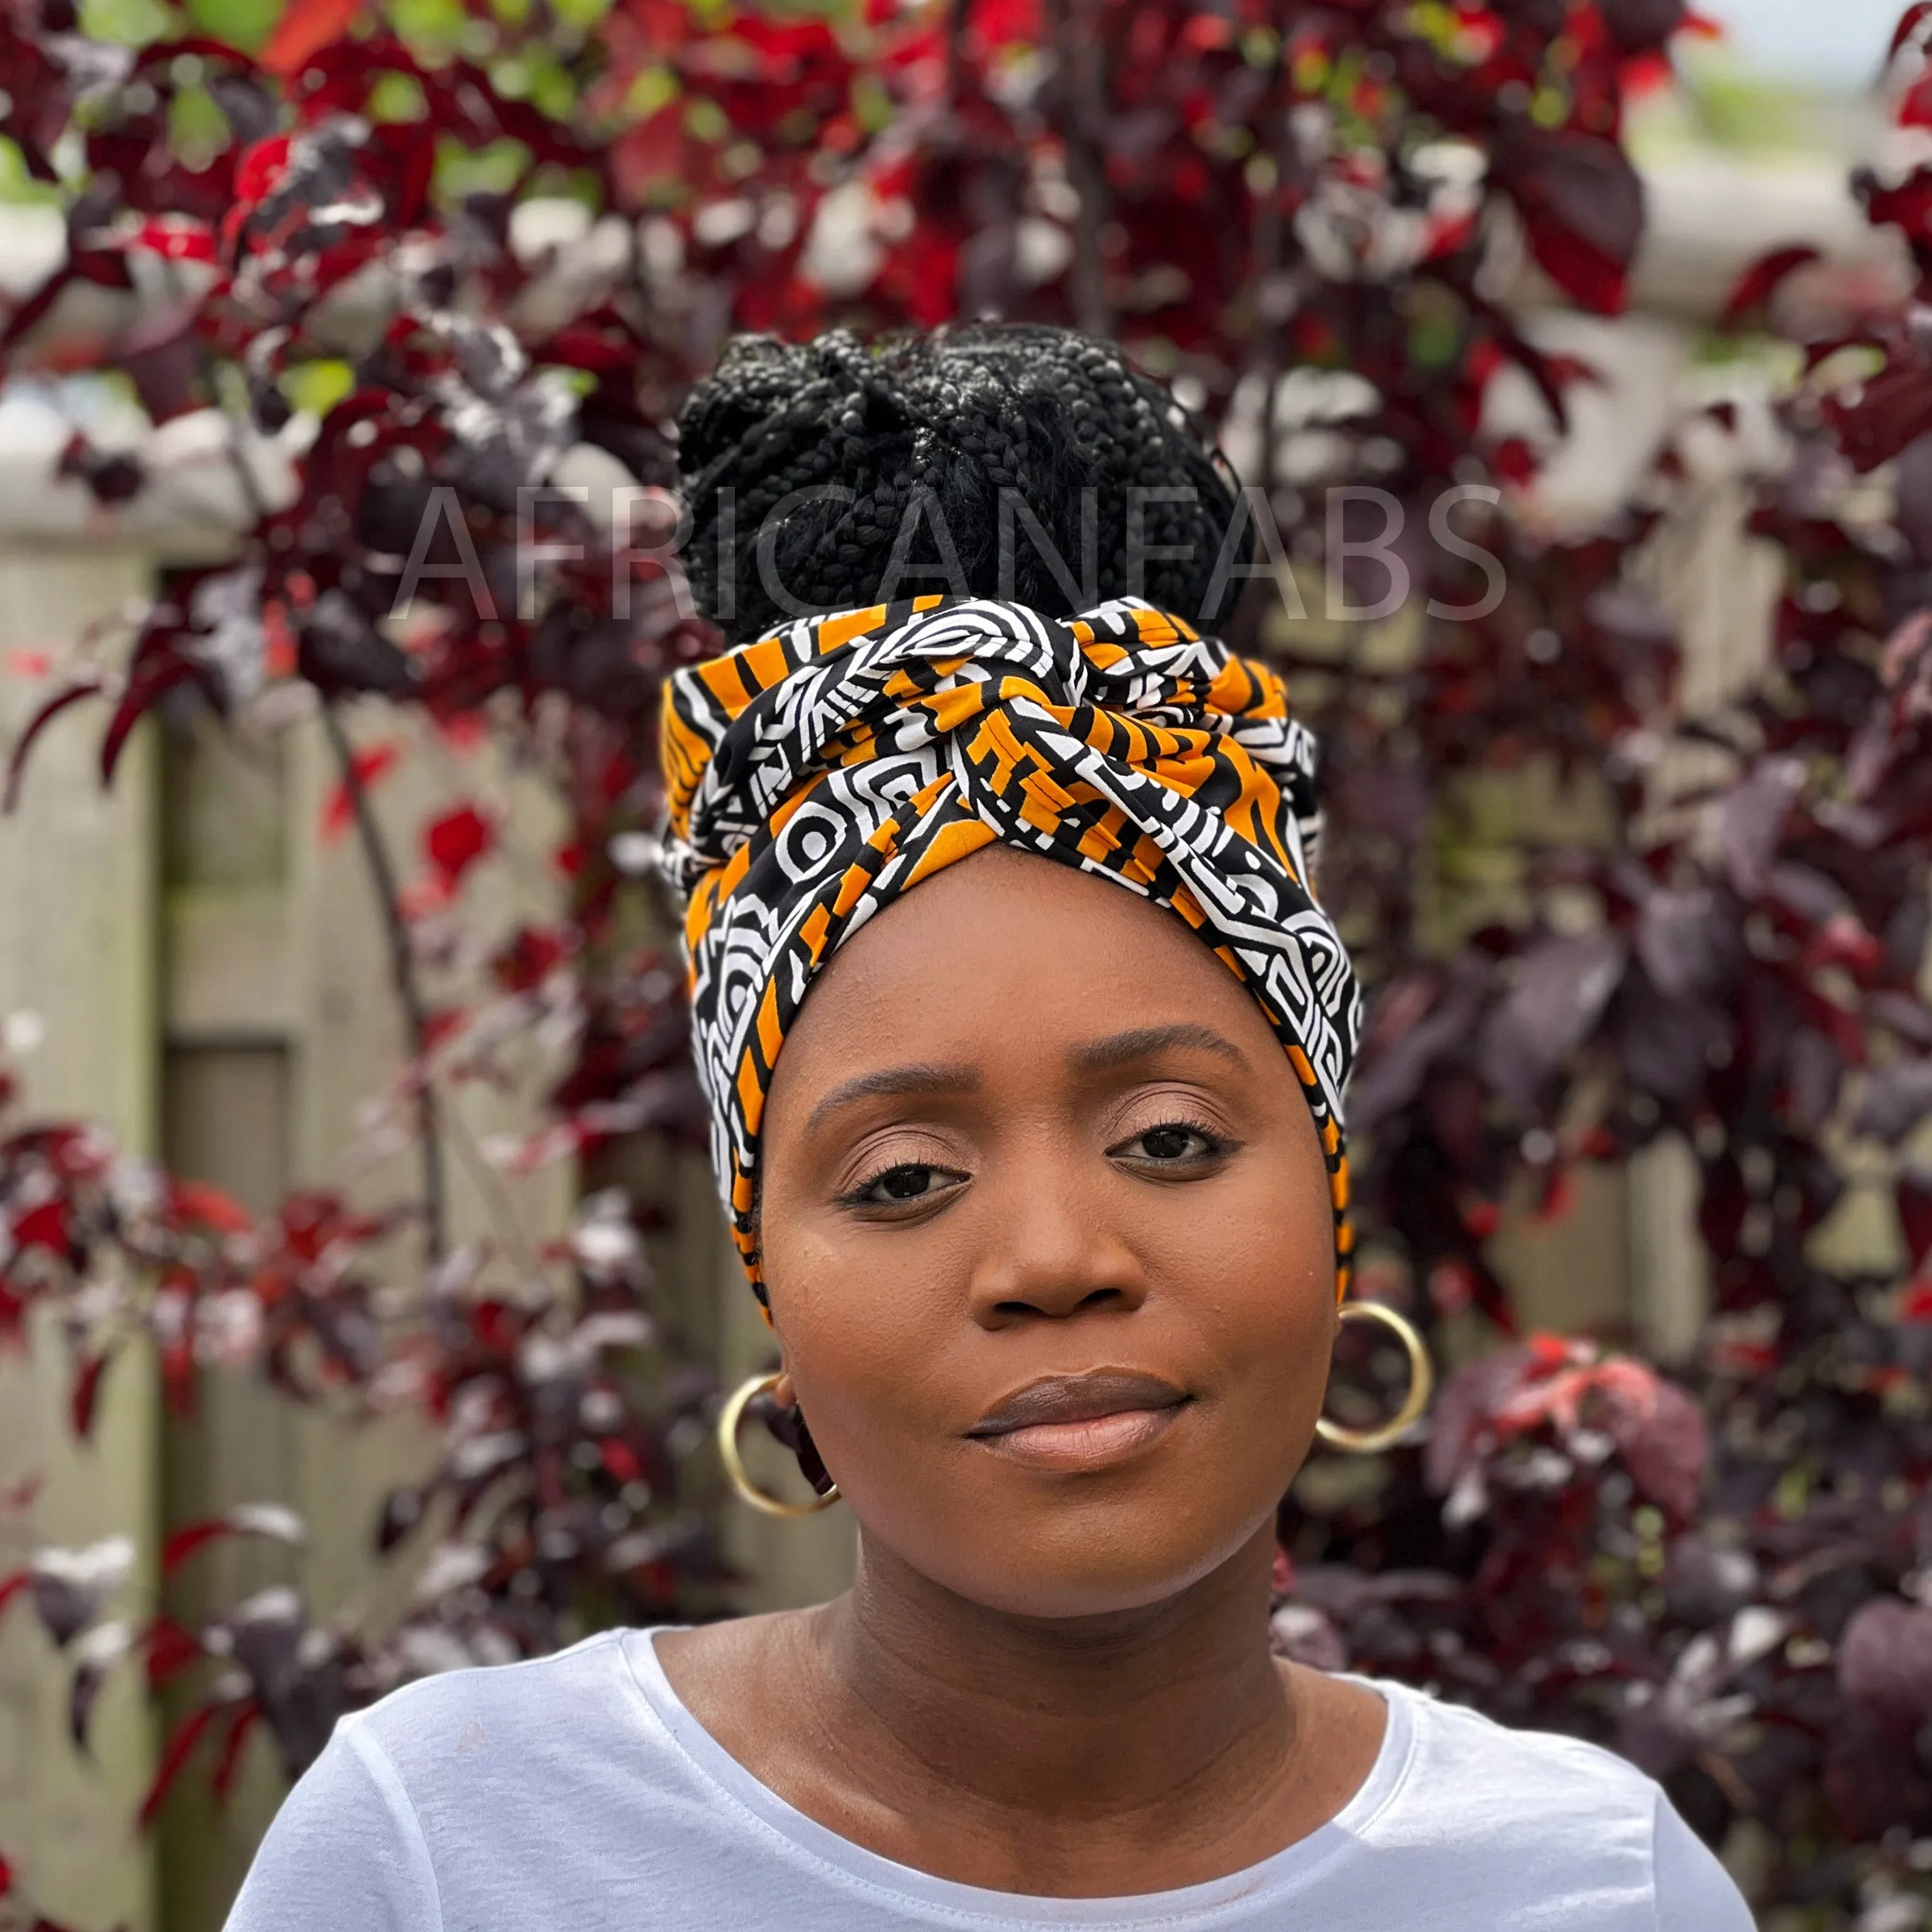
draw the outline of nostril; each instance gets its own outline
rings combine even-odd
[[[1071,1304],[1055,1306],[1050,1301],[1017,1298],[1004,1299],[994,1304],[994,1311],[998,1316],[1010,1318],[1046,1317],[1059,1319],[1092,1307],[1117,1304],[1125,1300],[1122,1290],[1107,1287],[1090,1291]]]

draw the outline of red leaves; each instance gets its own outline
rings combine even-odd
[[[1522,134],[1497,154],[1498,178],[1522,212],[1528,239],[1537,260],[1562,289],[1583,308],[1607,315],[1621,312],[1625,304],[1628,273],[1645,226],[1645,199],[1641,181],[1618,144],[1607,138],[1568,130]]]
[[[352,760],[355,784],[366,793],[393,771],[400,760],[400,745],[395,739],[386,739],[358,749]],[[348,779],[339,781],[330,792],[321,818],[318,833],[325,843],[338,840],[352,824],[355,813],[355,794]]]
[[[264,1537],[288,1545],[298,1545],[304,1539],[301,1524],[291,1512],[277,1505],[240,1505],[221,1518],[200,1520],[180,1527],[170,1536],[163,1546],[160,1564],[163,1577],[171,1575],[195,1553],[213,1542],[237,1536]]]
[[[1906,1242],[1911,1268],[1916,1271],[1922,1267],[1932,1251],[1932,1175],[1919,1168],[1907,1167],[1896,1182],[1894,1199],[1902,1234]]]
[[[1723,327],[1734,328],[1758,319],[1780,289],[1792,275],[1821,260],[1821,253],[1815,247],[1791,247],[1773,253],[1753,264],[1740,278],[1726,302],[1720,320]]]
[[[174,1213],[182,1221],[199,1223],[221,1234],[247,1233],[254,1226],[254,1217],[225,1192],[203,1182],[172,1180],[170,1183]]]
[[[65,1197],[57,1196],[27,1209],[13,1221],[11,1231],[15,1245],[19,1249],[40,1248],[66,1259],[73,1253],[71,1205]]]
[[[100,695],[104,687],[99,676],[88,676],[78,680],[41,704],[12,746],[9,760],[3,804],[0,808],[10,814],[16,807],[28,757],[44,730],[58,716],[85,699]]]
[[[96,1418],[100,1391],[105,1370],[114,1356],[112,1349],[84,1359],[74,1378],[70,1395],[70,1421],[75,1434],[83,1441],[90,1439]]]
[[[1889,50],[1888,59],[1895,60],[1913,41],[1923,39],[1932,29],[1932,0],[1916,0],[1906,8],[1896,29]]]
[[[1438,1491],[1449,1492],[1486,1460],[1508,1454],[1512,1445],[1532,1437],[1565,1449],[1580,1443],[1587,1430],[1601,1430],[1614,1445],[1638,1491],[1679,1523],[1693,1519],[1711,1450],[1702,1413],[1689,1395],[1647,1366],[1627,1357],[1600,1355],[1592,1345],[1545,1335],[1455,1374],[1443,1388],[1428,1456],[1430,1481]],[[1498,1469],[1489,1477],[1491,1487],[1504,1478]]]
[[[290,0],[258,56],[262,66],[270,73],[284,78],[293,77],[321,50],[340,39],[364,12],[362,0]]]
[[[1848,1700],[1873,1721],[1906,1738],[1932,1720],[1932,1609],[1883,1597],[1859,1607],[1847,1624],[1838,1653],[1838,1681]]]
[[[425,856],[446,890],[453,893],[468,870],[495,848],[496,834],[495,822],[474,804],[465,802],[433,821],[423,831],[423,842]]]
[[[152,1829],[169,1793],[193,1752],[220,1714],[220,1706],[204,1705],[192,1711],[169,1736],[162,1753],[155,1775],[138,1811],[138,1825],[144,1832]]]
[[[226,1801],[239,1774],[247,1742],[264,1713],[261,1704],[252,1697],[234,1708],[216,1760],[211,1781],[211,1788],[218,1803]]]
[[[534,991],[573,953],[572,938],[559,928],[521,926],[491,961],[491,972],[498,986],[507,993],[526,993]]]
[[[1630,54],[1647,53],[1662,46],[1686,23],[1689,12],[1687,0],[1597,0],[1597,10],[1611,36],[1621,49]]]

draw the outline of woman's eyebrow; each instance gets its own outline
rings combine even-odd
[[[1068,1066],[1077,1073],[1090,1073],[1111,1070],[1175,1048],[1189,1048],[1210,1052],[1245,1069],[1250,1062],[1236,1045],[1209,1028],[1198,1024],[1181,1023],[1167,1026],[1130,1030],[1071,1049],[1067,1055]]]
[[[859,1076],[840,1083],[827,1093],[811,1111],[804,1129],[809,1134],[832,1113],[861,1100],[911,1094],[957,1094],[976,1091],[983,1083],[977,1069],[959,1065],[916,1064]]]

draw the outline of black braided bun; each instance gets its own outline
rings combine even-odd
[[[755,638],[794,616],[950,589],[1015,600],[1049,615],[1067,615],[1087,600],[1135,593],[1193,621],[1213,622],[1206,597],[1239,499],[1232,472],[1206,434],[1163,386],[1131,366],[1114,344],[1071,330],[1036,325],[975,323],[889,337],[869,347],[842,329],[798,345],[763,335],[728,342],[713,373],[695,386],[679,415],[679,463],[690,526],[683,555],[698,604],[735,642]],[[1009,507],[1005,569],[1002,569],[1001,492],[1030,511],[1082,596],[1075,600],[1022,515]],[[1137,574],[1130,542],[1137,507],[1142,562]],[[1083,549],[1083,517],[1094,519],[1097,539]],[[1192,501],[1148,495],[1192,489]]]

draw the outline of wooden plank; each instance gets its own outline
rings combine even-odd
[[[155,746],[145,731],[131,748],[111,794],[101,792],[95,769],[102,715],[85,709],[64,717],[38,746],[19,811],[0,824],[0,1013],[32,1011],[45,1026],[45,1043],[26,1065],[30,1106],[36,1116],[86,1116],[104,1123],[130,1151],[152,1152],[156,1103]],[[0,1625],[0,1840],[42,1911],[80,1927],[152,1926],[152,1855],[134,1833],[133,1817],[153,1767],[153,1729],[138,1672],[118,1672],[94,1716],[94,1760],[78,1757],[65,1734],[68,1668],[28,1611],[17,1606]],[[49,1479],[32,1527],[41,1541],[76,1546],[123,1532],[151,1554],[155,1522],[154,1376],[146,1360],[125,1357],[107,1373],[94,1440],[77,1446],[66,1425],[64,1371],[57,1336],[43,1325],[29,1360],[0,1362],[0,1483],[40,1468]],[[0,550],[0,651],[39,651],[70,665],[81,629],[147,589],[147,561],[134,551],[99,547],[85,554]],[[0,730],[11,741],[44,688],[21,679],[0,679]],[[143,1568],[134,1590],[151,1587],[151,1572]]]

